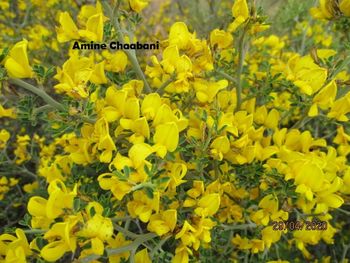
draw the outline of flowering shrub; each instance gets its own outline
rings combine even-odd
[[[1,52],[0,133],[0,262],[311,262],[348,262],[350,243],[349,227],[350,203],[350,168],[348,158],[350,151],[350,127],[348,122],[350,110],[350,0],[321,0],[316,4],[290,0],[286,6],[278,8],[282,15],[269,19],[255,1],[155,1],[141,0],[92,2],[65,0],[0,1]],[[138,46],[149,47],[153,44],[160,49],[136,50]]]

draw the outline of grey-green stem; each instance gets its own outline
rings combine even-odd
[[[152,91],[148,82],[141,68],[137,58],[136,56],[136,52],[133,52],[129,50],[125,50],[123,51],[127,54],[128,58],[132,65],[138,77],[144,82],[144,86],[146,93],[151,93]],[[122,29],[118,20],[118,16],[116,16],[115,12],[106,1],[103,1],[102,4],[104,8],[107,12],[110,19],[116,31],[118,37],[118,41],[120,41],[120,43],[124,44],[124,37],[122,31]],[[129,40],[132,41],[132,39]]]
[[[21,87],[35,94],[40,97],[47,103],[56,109],[61,110],[61,111],[65,110],[64,106],[60,103],[58,102],[45,92],[45,91],[38,88],[20,79],[12,78],[10,78],[9,81],[11,83]]]

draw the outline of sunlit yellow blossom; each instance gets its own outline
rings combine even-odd
[[[91,245],[92,250],[94,254],[102,255],[104,250],[104,244],[103,242],[111,238],[113,233],[113,227],[112,222],[110,218],[106,218],[102,216],[103,208],[99,203],[95,202],[90,202],[86,209],[89,217],[83,229],[79,233],[79,235],[90,239]],[[92,217],[91,213],[92,208],[96,212]]]
[[[139,13],[146,7],[148,6],[149,2],[148,0],[129,0],[130,7],[136,12]]]
[[[72,219],[67,222],[57,223],[52,226],[49,231],[45,232],[44,238],[49,240],[49,244],[43,247],[40,254],[45,260],[52,262],[56,261],[63,256],[66,252],[70,251],[74,252],[76,248],[76,237],[72,235],[73,228],[77,222],[75,219]]]
[[[149,198],[143,191],[137,191],[133,193],[133,200],[128,202],[127,207],[128,210],[132,217],[139,217],[141,221],[145,223],[149,221],[151,216],[153,212],[158,212],[159,210],[159,199],[160,197],[158,192],[153,193],[153,198]]]
[[[169,122],[167,123],[161,124],[156,127],[156,130],[154,136],[154,142],[156,143],[155,148],[158,154],[162,157],[164,157],[167,151],[171,152],[175,151],[178,145],[179,137],[179,131],[177,126],[175,122]]]
[[[350,17],[350,1],[348,0],[341,0],[339,4],[339,8],[342,13],[346,16]]]
[[[235,19],[229,26],[228,31],[231,32],[237,31],[236,30],[237,28],[249,18],[249,11],[248,6],[246,0],[237,0],[234,3],[233,7],[232,5],[232,14]]]
[[[159,213],[161,214],[155,214],[150,217],[150,220],[147,227],[148,230],[156,233],[160,236],[165,234],[171,231],[173,231],[176,225],[177,217],[177,211],[172,209]]]
[[[10,137],[10,133],[6,130],[5,129],[1,129],[0,132],[0,149],[4,148],[6,145],[6,144]]]
[[[128,61],[127,55],[122,51],[118,51],[114,53],[111,53],[107,51],[103,51],[102,54],[105,59],[105,68],[107,71],[118,72],[123,72],[125,69],[127,65]]]
[[[27,52],[28,41],[25,39],[16,43],[14,46],[10,51],[8,56],[5,62],[5,67],[7,70],[10,77],[21,78],[29,78],[33,77],[33,72],[31,67],[29,63]]]
[[[28,135],[20,136],[18,134],[16,142],[17,146],[14,152],[17,158],[16,161],[17,164],[21,164],[26,161],[30,160],[31,157],[28,151],[27,150],[27,146],[28,146],[30,142],[30,138]]]
[[[319,7],[314,7],[310,9],[310,11],[311,15],[315,18],[322,19],[331,19],[335,14],[335,2],[328,0],[319,0]]]
[[[223,49],[229,47],[232,43],[233,42],[233,38],[231,34],[224,31],[224,30],[215,29],[211,32],[210,37],[210,41],[213,48],[216,44],[218,48]]]
[[[55,85],[55,89],[60,93],[65,93],[70,96],[76,98],[87,98],[89,94],[87,88],[87,83],[90,79],[94,71],[93,63],[91,59],[84,57],[79,57],[78,55],[74,55],[67,60],[63,65],[62,69],[58,67],[55,77],[60,83]]]
[[[12,118],[16,118],[16,113],[14,108],[9,108],[5,109],[0,103],[0,118],[5,117]]]
[[[102,13],[98,13],[98,14],[91,16],[87,21],[85,30],[79,30],[78,32],[80,36],[81,37],[91,41],[102,42],[103,38],[103,15]]]
[[[150,263],[152,262],[149,256],[147,248],[144,249],[139,251],[138,251],[135,256],[135,263]]]
[[[73,39],[79,39],[79,34],[78,29],[68,12],[62,12],[59,17],[59,19],[60,27],[56,27],[57,34],[57,38],[60,43],[69,41]]]

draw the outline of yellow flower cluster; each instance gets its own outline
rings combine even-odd
[[[318,255],[317,249],[339,245],[336,237],[338,233],[344,234],[343,243],[350,236],[346,233],[350,188],[350,127],[347,122],[350,115],[349,66],[348,49],[333,44],[344,36],[330,35],[327,22],[298,22],[289,36],[263,32],[270,27],[258,7],[246,0],[224,1],[223,6],[231,6],[224,24],[213,27],[205,37],[195,32],[193,25],[179,20],[172,24],[167,32],[157,32],[157,37],[165,36],[158,51],[110,50],[72,50],[72,42],[105,42],[116,40],[128,44],[145,37],[134,34],[143,10],[153,11],[149,0],[115,1],[114,5],[104,1],[83,5],[78,1],[26,1],[0,1],[1,19],[18,20],[24,15],[23,25],[17,30],[10,25],[0,25],[8,37],[23,32],[16,40],[0,37],[10,45],[0,51],[0,76],[2,87],[0,97],[0,196],[9,223],[11,216],[10,209],[22,217],[0,235],[0,262],[74,262],[209,262],[239,262],[250,258],[255,262],[292,262],[296,259],[288,251],[296,254],[300,261],[331,260]],[[336,21],[346,26],[350,8],[350,0],[320,0],[319,5],[309,11],[314,18]],[[55,25],[32,23],[30,9],[51,14]],[[7,197],[19,192],[20,198],[9,202]],[[207,7],[213,12],[220,10],[214,2]],[[156,16],[146,21],[153,25],[161,16]],[[26,211],[15,210],[21,202],[25,204]],[[170,5],[166,2],[161,9],[170,11]],[[22,88],[39,98],[22,93]],[[343,261],[349,246],[345,246]]]

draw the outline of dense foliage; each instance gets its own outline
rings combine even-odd
[[[350,167],[348,157],[350,153],[350,0],[290,1],[218,0],[169,1],[131,0],[100,1],[61,0],[0,0],[0,84],[0,262],[138,262],[348,262],[350,243]],[[72,48],[74,44],[109,43],[113,41],[124,43],[160,43],[160,50],[81,50]]]

